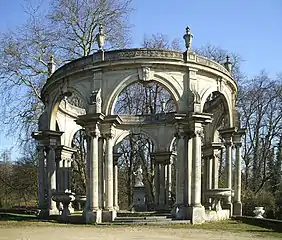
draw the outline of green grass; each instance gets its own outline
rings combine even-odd
[[[275,232],[273,230],[247,224],[241,222],[236,220],[228,220],[215,222],[211,222],[205,223],[201,225],[181,224],[153,224],[155,225],[145,224],[87,224],[83,225],[79,224],[71,224],[59,223],[54,220],[42,220],[38,219],[33,215],[22,214],[0,213],[0,228],[23,227],[71,227],[86,227],[109,228],[136,228],[134,227],[143,228],[164,228],[181,229],[185,228],[198,229],[202,229],[212,231],[240,232],[251,233],[257,236],[269,238],[282,238],[282,233]]]

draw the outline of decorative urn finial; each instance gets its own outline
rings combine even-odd
[[[99,31],[97,35],[96,34],[96,38],[99,50],[102,51],[103,49],[103,48],[105,41],[105,36],[104,29],[102,25],[99,26]]]
[[[224,67],[225,67],[227,71],[231,73],[232,71],[232,64],[230,60],[230,57],[228,56],[226,56],[226,62],[224,63]]]
[[[186,33],[183,37],[184,41],[185,39],[185,44],[187,51],[190,50],[192,43],[193,36],[190,31],[190,29],[187,25],[186,29]]]
[[[55,55],[51,54],[49,60],[48,65],[47,63],[48,67],[48,77],[49,77],[55,72],[56,68],[56,64],[54,60],[54,56]]]

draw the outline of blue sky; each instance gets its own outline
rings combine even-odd
[[[186,26],[189,25],[194,36],[193,43],[195,47],[210,44],[238,53],[245,60],[242,67],[243,71],[250,76],[258,74],[260,70],[264,69],[272,76],[279,72],[282,72],[282,61],[280,58],[282,55],[282,0],[239,0],[235,1],[219,0],[198,0],[194,1],[188,0],[133,0],[134,13],[130,17],[131,23],[134,25],[132,31],[132,47],[139,47],[145,34],[164,33],[171,39],[178,38],[182,39]],[[12,28],[23,21],[26,17],[23,8],[26,0],[0,0],[0,32],[4,31],[8,28]],[[4,140],[2,136],[0,139],[0,150],[9,146],[9,141]]]

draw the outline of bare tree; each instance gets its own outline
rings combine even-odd
[[[171,43],[168,37],[168,36],[161,33],[156,33],[158,34],[153,34],[150,36],[145,35],[143,41],[141,45],[145,48],[160,49],[168,49],[172,50],[181,51],[181,49],[180,40],[176,38],[171,41]]]
[[[29,19],[15,29],[0,34],[0,79],[1,83],[0,87],[1,99],[1,121],[10,133],[20,134],[22,139],[29,138],[31,132],[36,128],[36,124],[43,107],[40,94],[40,91],[47,78],[47,65],[50,55],[54,53],[56,62],[58,66],[65,62],[80,57],[92,54],[95,50],[96,35],[100,24],[104,24],[108,40],[106,48],[113,48],[124,47],[128,43],[130,26],[128,16],[132,10],[130,6],[131,0],[51,0],[48,13],[44,14],[42,8],[47,6],[29,4],[26,10]]]
[[[241,69],[241,65],[243,61],[242,57],[239,54],[231,52],[220,47],[211,45],[207,45],[205,46],[201,46],[203,47],[193,49],[196,53],[202,56],[206,57],[219,63],[222,64],[227,61],[226,60],[227,55],[231,58],[232,66],[232,75],[235,80],[236,80],[240,85],[245,78],[245,74],[244,74]]]

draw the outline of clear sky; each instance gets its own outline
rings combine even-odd
[[[146,0],[133,0],[133,6],[135,10],[130,19],[133,25],[132,36],[132,47],[139,47],[145,34],[162,33],[168,35],[170,39],[178,38],[182,38],[185,32],[185,27],[189,25],[194,36],[193,43],[195,47],[210,44],[238,53],[245,60],[242,67],[244,72],[250,76],[256,75],[260,70],[264,69],[273,76],[277,73],[282,71],[282,60],[280,59],[282,55],[282,0],[238,0],[234,1],[222,0]],[[25,0],[0,0],[0,31],[4,31],[8,28],[12,28],[23,21],[26,17],[23,10]],[[9,143],[1,137],[0,140],[0,150],[9,145]]]

